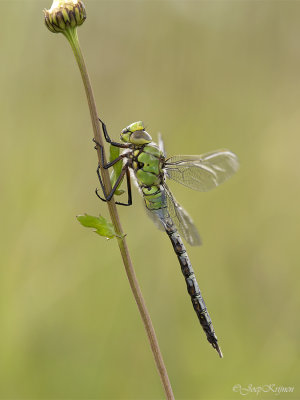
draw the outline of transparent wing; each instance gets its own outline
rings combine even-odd
[[[159,230],[163,231],[165,230],[163,225],[161,221],[160,214],[155,211],[150,211],[146,206],[145,209],[148,216],[154,223]]]
[[[166,175],[170,178],[192,189],[204,192],[213,189],[231,177],[238,169],[239,163],[236,155],[228,150],[220,150],[218,151],[212,152],[197,156],[189,155],[177,155],[166,160],[165,167]]]
[[[194,246],[201,245],[201,241],[200,236],[197,229],[188,213],[184,210],[174,198],[170,191],[166,185],[164,185],[165,193],[166,194],[167,208],[170,215],[177,228],[179,233],[190,245]]]
[[[158,142],[159,150],[162,151],[162,152],[164,156],[165,157],[166,157],[166,153],[165,149],[164,144],[161,133],[159,131],[158,136]]]

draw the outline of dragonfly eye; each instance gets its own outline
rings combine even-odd
[[[133,132],[130,137],[130,142],[137,145],[141,145],[146,144],[151,142],[152,140],[151,136],[145,131],[143,130],[138,130],[134,132]]]
[[[139,145],[150,143],[152,140],[151,136],[145,131],[145,129],[144,125],[142,121],[138,121],[131,124],[122,130],[120,137],[123,142]]]
[[[138,121],[129,125],[121,131],[123,132],[121,133],[125,133],[130,132],[132,133],[139,130],[143,130],[145,129],[144,125],[142,121]]]

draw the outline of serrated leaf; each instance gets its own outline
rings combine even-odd
[[[107,221],[106,218],[100,215],[97,217],[86,214],[82,215],[79,215],[76,217],[81,224],[85,227],[94,228],[94,232],[100,235],[101,236],[111,239],[117,236],[115,232],[114,228],[111,222]]]
[[[110,177],[112,187],[113,187],[122,171],[123,163],[121,159],[120,161],[113,165],[113,169],[111,174]],[[111,162],[117,158],[120,154],[120,148],[110,145],[110,162]],[[116,195],[120,195],[124,193],[125,191],[119,188],[122,182],[122,180],[114,194]]]

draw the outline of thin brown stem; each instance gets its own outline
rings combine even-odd
[[[112,201],[107,202],[108,208],[115,231],[119,237],[117,239],[122,258],[128,279],[135,299],[142,319],[145,327],[156,364],[165,392],[167,400],[175,399],[164,362],[160,350],[158,342],[151,319],[143,298],[132,263],[118,214],[114,199],[110,200]],[[101,133],[99,121],[92,89],[90,81],[78,40],[76,28],[75,30],[66,30],[64,33],[70,43],[76,59],[81,75],[85,89],[91,117],[95,140],[103,146],[104,142]],[[101,173],[106,193],[109,193],[111,189],[111,184],[108,170],[101,168]],[[99,164],[101,166],[101,159],[100,148],[97,149]]]

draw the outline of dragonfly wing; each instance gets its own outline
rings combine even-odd
[[[165,230],[161,220],[160,215],[156,210],[152,211],[145,207],[148,217],[152,220],[158,229],[163,231]]]
[[[170,215],[177,228],[180,235],[192,246],[201,245],[201,241],[200,236],[197,229],[188,213],[183,209],[175,199],[166,185],[164,185],[165,193],[166,194],[167,208]]]
[[[221,150],[212,152],[197,156],[189,155],[185,155],[175,156],[168,159],[165,164],[165,172],[168,177],[192,189],[204,192],[212,189],[218,186],[232,176],[237,170],[239,166],[239,163],[236,155],[228,150]]]
[[[163,153],[164,157],[166,157],[166,153],[164,144],[161,133],[159,131],[158,136],[158,142],[159,150]]]

